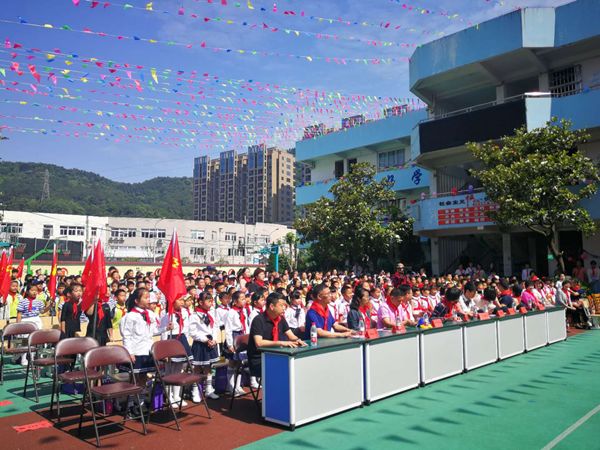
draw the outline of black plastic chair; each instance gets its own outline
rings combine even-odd
[[[235,341],[236,365],[236,369],[234,377],[234,390],[233,388],[229,409],[232,410],[235,398],[240,398],[248,395],[252,396],[260,415],[261,411],[259,396],[262,385],[262,381],[260,377],[258,377],[259,386],[255,390],[250,384],[249,391],[243,395],[236,396],[235,389],[237,385],[239,378],[243,374],[247,375],[249,379],[251,374],[247,359],[240,359],[240,353],[247,351],[249,339],[249,334],[237,336]]]

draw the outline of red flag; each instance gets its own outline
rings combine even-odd
[[[85,311],[91,307],[97,299],[106,300],[108,296],[108,292],[106,276],[105,261],[102,245],[99,239],[97,243],[92,255],[89,269],[87,272],[86,283],[81,303],[81,310]],[[86,266],[88,265],[86,260]]]
[[[159,280],[157,284],[158,289],[163,293],[167,301],[169,315],[173,313],[173,305],[175,301],[188,293],[187,292],[184,280],[177,234],[178,233],[174,232],[163,262]]]
[[[57,272],[58,256],[56,247],[56,243],[54,246],[53,253],[51,269],[50,274],[50,278],[48,282],[48,287],[50,295],[51,300],[54,300],[56,294],[57,282]]]
[[[92,247],[88,256],[85,263],[83,271],[81,275],[81,280],[83,285],[85,286],[91,274],[91,272],[93,261],[93,256],[94,252]]]
[[[3,280],[6,268],[7,261],[7,257],[6,250],[2,250],[2,255],[0,261],[0,285],[1,285]]]
[[[6,299],[9,292],[10,285],[12,280],[11,279],[12,266],[13,258],[13,251],[12,246],[7,259],[5,268],[3,272],[2,281],[0,284],[0,297]]]
[[[24,267],[24,263],[25,259],[23,258],[21,258],[21,260],[18,266],[18,268],[17,279],[21,279],[23,274]]]
[[[105,257],[102,245],[99,239],[95,251],[94,264],[94,268],[96,284],[97,294],[100,300],[107,301],[109,297],[108,291],[105,260]]]

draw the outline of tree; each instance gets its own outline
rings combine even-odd
[[[296,269],[297,263],[298,248],[297,247],[299,240],[298,236],[294,232],[290,232],[285,235],[284,239],[285,243],[288,247],[289,255],[289,267],[290,271],[294,271]]]
[[[302,241],[311,243],[311,251],[313,258],[326,266],[362,264],[372,266],[381,255],[388,255],[393,246],[399,244],[412,228],[412,220],[405,217],[399,209],[389,206],[396,196],[391,189],[393,183],[387,180],[375,181],[375,167],[368,163],[359,163],[352,166],[351,172],[338,180],[330,189],[333,199],[323,197],[306,207],[304,217],[296,220],[295,227],[301,236]]]
[[[571,226],[586,234],[592,234],[596,227],[588,211],[578,204],[582,199],[590,197],[596,193],[599,176],[598,166],[581,152],[580,146],[590,137],[582,130],[572,131],[570,121],[553,119],[545,127],[527,131],[525,126],[516,130],[514,135],[502,138],[500,142],[470,143],[466,145],[483,167],[470,172],[481,182],[490,200],[498,204],[498,209],[489,213],[489,217],[501,226],[509,229],[513,227],[524,227],[543,236],[549,250],[558,262],[559,268],[564,274],[565,268],[563,256],[557,241],[557,230],[559,226]]]

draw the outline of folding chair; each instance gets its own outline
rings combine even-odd
[[[179,405],[179,409],[181,412],[183,400],[183,390],[194,385],[197,385],[209,419],[212,419],[202,388],[201,383],[203,376],[199,374],[190,373],[190,364],[188,359],[183,373],[162,374],[161,368],[166,368],[173,358],[187,358],[187,353],[180,341],[173,339],[156,341],[152,346],[151,353],[156,369],[156,376],[153,381],[150,399],[154,399],[157,383],[161,383],[165,392],[168,387],[182,387],[181,399]],[[177,416],[170,401],[170,395],[165,395],[167,404],[174,418],[178,432],[180,428]],[[148,407],[148,415],[147,420],[150,424],[150,415],[153,409]]]
[[[229,410],[232,410],[235,397],[236,399],[235,390],[235,386],[237,386],[238,380],[241,375],[244,374],[250,377],[251,375],[247,359],[242,359],[239,354],[247,351],[249,338],[249,334],[237,336],[235,343],[235,352],[237,357],[236,360],[237,364],[234,379],[234,387],[231,398]],[[259,385],[256,390],[250,385],[249,387],[250,391],[243,395],[237,396],[239,397],[248,396],[246,395],[251,394],[260,414],[261,409],[259,399],[259,395],[262,384],[262,381],[259,377]]]
[[[56,363],[61,364],[66,364],[71,363],[74,359],[63,357],[58,359],[52,356],[46,357],[39,357],[34,359],[34,355],[39,355],[41,347],[45,345],[55,345],[59,342],[61,334],[60,330],[56,329],[50,330],[36,330],[29,335],[28,342],[28,361],[23,391],[23,395],[26,399],[29,374],[30,369],[35,392],[35,402],[39,402],[38,388],[39,370],[43,367],[48,367],[52,366]]]
[[[61,358],[70,357],[76,358],[79,355],[84,355],[89,350],[99,346],[98,342],[94,339],[90,337],[74,337],[61,340],[56,346],[54,355],[55,361],[54,365],[53,386],[51,399],[50,412],[52,412],[54,404],[54,398],[56,394],[57,416],[59,423],[61,418],[60,409],[60,392],[63,384],[72,384],[85,382],[85,374],[82,368],[75,370],[74,363],[69,366],[69,370],[62,373],[58,373]],[[91,370],[89,375],[91,380],[96,380],[102,377],[101,372]],[[82,408],[84,407],[86,391],[84,390],[82,397]]]
[[[100,448],[100,440],[98,430],[99,428],[115,425],[111,422],[101,425],[97,424],[95,404],[103,403],[108,400],[126,398],[128,403],[130,397],[134,397],[141,415],[127,419],[127,408],[124,408],[124,416],[121,424],[128,420],[132,420],[141,419],[143,430],[143,435],[147,435],[147,430],[141,406],[140,394],[142,393],[142,387],[136,385],[135,381],[130,353],[123,346],[108,346],[90,349],[84,356],[84,371],[86,391],[91,412],[96,439],[96,446]],[[92,386],[93,374],[108,369],[109,366],[124,366],[129,368],[129,382],[123,381],[119,381],[112,383]],[[84,408],[82,408],[79,424],[79,431],[80,433],[83,420]]]
[[[20,337],[28,338],[31,333],[37,330],[37,326],[33,323],[27,322],[22,322],[18,323],[13,323],[7,324],[1,334],[0,351],[0,384],[3,384],[4,378],[4,355],[16,356],[26,354],[29,350],[29,346],[14,347],[10,347],[12,338],[22,336]],[[9,342],[5,348],[5,341]]]

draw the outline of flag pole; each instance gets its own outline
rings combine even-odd
[[[97,329],[98,309],[98,298],[96,298],[94,311],[93,318],[92,323],[93,321],[93,332],[92,337],[97,340],[96,335]]]

